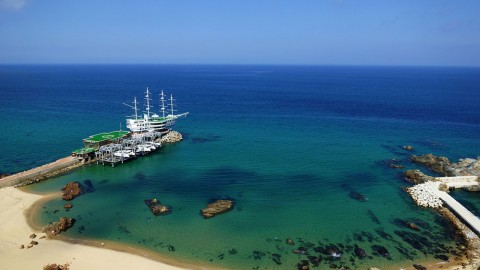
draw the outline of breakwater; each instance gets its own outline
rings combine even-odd
[[[73,157],[69,156],[58,160],[29,170],[5,177],[0,179],[0,188],[11,186],[20,186],[33,183],[38,182],[45,179],[71,170],[81,166],[85,163]]]

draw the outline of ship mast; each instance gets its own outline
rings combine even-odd
[[[171,96],[169,100],[170,100],[171,115],[174,116],[174,110],[175,112],[174,107],[173,101],[174,101],[172,93]]]
[[[138,112],[137,114],[138,111],[136,97],[134,97],[134,104],[135,118],[137,121],[138,117]]]
[[[161,103],[161,107],[162,117],[165,118],[165,98],[163,90],[161,90],[160,99]]]
[[[122,103],[125,105],[133,109],[134,109],[135,115],[134,113],[135,119],[136,121],[138,118],[138,114],[137,101],[135,96],[134,98],[134,103],[133,101],[134,106],[128,104]]]
[[[146,95],[145,99],[146,103],[146,108],[147,118],[150,119],[150,93],[148,89],[148,86],[146,90]]]

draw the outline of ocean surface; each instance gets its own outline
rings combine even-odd
[[[79,181],[88,191],[71,202],[74,206],[69,212],[63,209],[64,202],[58,199],[45,203],[37,223],[46,224],[63,216],[76,218],[75,226],[65,235],[73,238],[115,241],[185,262],[234,269],[293,269],[308,260],[310,267],[364,269],[370,266],[383,268],[411,265],[415,262],[428,260],[439,261],[446,255],[452,260],[462,243],[446,220],[432,210],[417,207],[401,188],[409,185],[402,177],[403,170],[418,168],[429,174],[433,173],[410,162],[409,155],[430,153],[445,156],[456,162],[459,158],[480,156],[480,68],[303,66],[103,65],[34,65],[30,66],[0,66],[0,122],[4,130],[0,134],[0,173],[14,173],[53,161],[82,146],[82,139],[100,132],[125,129],[125,117],[133,112],[121,103],[132,103],[134,95],[141,102],[147,85],[154,94],[153,102],[158,110],[158,95],[161,89],[176,98],[179,112],[190,112],[187,118],[179,120],[174,128],[184,135],[183,142],[164,146],[161,151],[115,167],[94,164],[30,187],[33,192],[59,191],[68,181]],[[233,211],[205,220],[199,213],[212,199],[231,198],[236,202]],[[172,214],[154,217],[143,201],[152,197],[172,207]],[[479,194],[455,191],[454,195],[476,213],[480,207]],[[416,232],[405,225],[409,220],[422,229]],[[362,248],[367,255],[363,258],[355,254],[355,248]],[[405,169],[392,169],[390,163],[404,165]],[[414,152],[403,150],[402,145],[413,145]],[[331,256],[332,251],[342,255],[338,258]],[[288,238],[293,239],[294,245],[286,244]]]

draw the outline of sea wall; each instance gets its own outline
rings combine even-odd
[[[5,177],[0,179],[0,188],[11,186],[19,186],[41,181],[49,177],[57,175],[73,169],[83,165],[84,163],[80,160],[69,156],[51,163],[12,175]]]

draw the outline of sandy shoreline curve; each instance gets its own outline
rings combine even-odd
[[[64,264],[69,264],[71,269],[129,269],[152,269],[169,270],[192,269],[218,269],[214,267],[206,267],[199,265],[191,265],[179,262],[172,259],[162,257],[155,253],[130,247],[113,242],[104,242],[105,246],[101,245],[101,240],[71,239],[64,237],[58,239],[40,239],[47,234],[41,232],[41,228],[35,225],[34,221],[39,212],[38,208],[46,201],[62,195],[58,192],[42,195],[29,193],[13,187],[0,188],[0,270],[6,270],[41,269],[49,263]],[[464,260],[445,262],[424,261],[419,263],[430,269],[455,270],[474,269]],[[389,266],[383,269],[403,269],[407,270],[416,269],[409,263],[402,263]],[[27,248],[32,240],[37,241],[38,245]],[[33,232],[38,236],[34,239],[28,238]],[[25,248],[21,249],[22,244]]]
[[[24,192],[12,187],[0,188],[0,260],[1,264],[0,268],[4,270],[43,269],[44,266],[50,263],[65,264],[70,264],[70,269],[154,269],[172,270],[189,269],[191,267],[183,267],[172,265],[129,253],[100,247],[96,247],[62,241],[46,239],[40,239],[44,234],[40,230],[31,228],[27,222],[26,216],[31,206],[36,202],[45,197],[43,196]],[[26,248],[32,240],[37,241],[39,245],[35,245],[31,248]],[[37,237],[33,239],[28,238],[32,233],[36,233]],[[19,248],[22,244],[26,247],[23,249]]]

